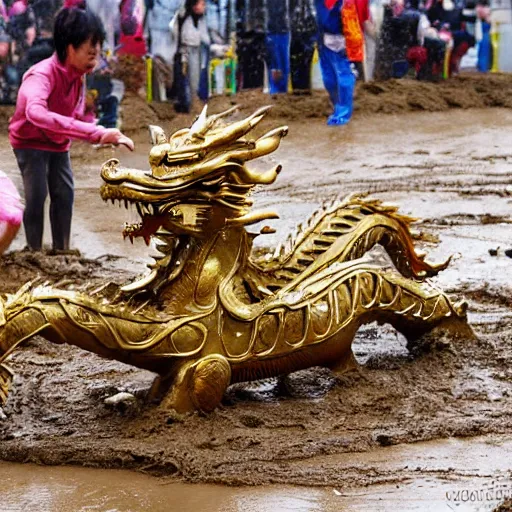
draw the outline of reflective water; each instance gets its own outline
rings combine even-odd
[[[75,512],[90,511],[113,512],[166,512],[170,511],[255,512],[380,511],[384,512],[443,511],[490,511],[506,497],[512,495],[511,461],[502,454],[512,451],[512,439],[494,436],[468,440],[452,439],[384,448],[368,453],[347,454],[321,457],[325,465],[338,465],[340,473],[350,471],[353,466],[366,466],[369,472],[382,471],[382,484],[357,488],[267,486],[263,487],[231,487],[201,484],[184,484],[121,470],[106,470],[72,467],[45,467],[0,462],[1,487],[0,492],[0,511],[5,512]],[[405,467],[421,473],[422,477],[399,481],[393,481],[391,470]],[[312,461],[295,460],[289,463],[303,465],[305,469]]]

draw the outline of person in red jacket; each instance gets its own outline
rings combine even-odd
[[[143,21],[144,17],[144,12],[143,5],[141,0],[121,0],[120,7],[120,32],[119,43],[120,47],[118,51],[119,54],[129,54],[138,57],[142,57],[146,55],[147,51],[147,47],[144,35]]]

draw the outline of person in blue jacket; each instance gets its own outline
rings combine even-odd
[[[489,3],[489,0],[479,0],[476,9],[477,17],[481,20],[482,38],[478,45],[478,54],[477,67],[478,71],[486,73],[490,71],[492,67],[493,54],[490,34],[491,30],[491,11]]]
[[[319,48],[320,64],[324,85],[329,94],[334,110],[333,114],[328,118],[327,125],[343,125],[349,122],[353,109],[353,98],[355,83],[355,77],[352,71],[346,52],[345,38],[343,36],[341,13],[342,5],[342,0],[315,0],[315,5],[317,16],[317,22],[320,35],[319,42]]]
[[[289,5],[288,0],[266,0],[266,15],[267,13],[266,25],[267,67],[269,72],[269,94],[287,93],[290,68],[290,28]]]

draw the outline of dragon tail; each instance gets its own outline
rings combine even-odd
[[[365,198],[356,194],[342,201],[336,201],[324,207],[314,214],[305,225],[299,225],[295,233],[289,237],[285,244],[277,248],[272,259],[258,262],[267,272],[273,272],[277,280],[286,282],[293,279],[322,255],[334,252],[336,261],[349,261],[359,258],[378,244],[384,247],[398,271],[406,277],[421,280],[435,275],[448,266],[450,260],[437,264],[427,262],[424,253],[415,250],[411,225],[416,219],[398,213],[398,207],[384,204],[378,200]]]

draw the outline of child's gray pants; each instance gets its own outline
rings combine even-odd
[[[48,192],[50,196],[50,219],[54,250],[69,250],[71,224],[74,196],[74,185],[69,152],[55,152],[33,149],[13,149],[23,178],[26,205],[23,219],[28,247],[32,250],[41,250],[43,237],[44,223],[44,206]]]

